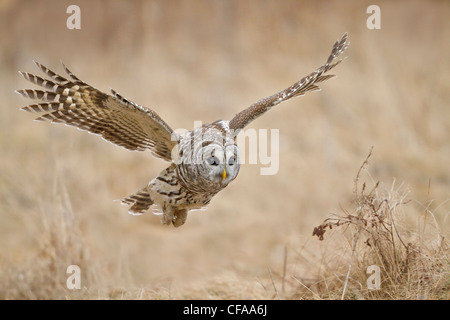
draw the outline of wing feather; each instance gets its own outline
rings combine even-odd
[[[235,135],[251,122],[278,104],[293,97],[304,95],[306,92],[320,90],[320,88],[316,85],[335,76],[325,73],[337,65],[343,60],[336,60],[345,50],[349,44],[347,41],[348,37],[346,32],[341,39],[335,42],[332,50],[325,64],[310,74],[288,88],[268,97],[261,99],[237,114],[235,116],[229,123],[230,129],[234,130]]]
[[[25,79],[47,90],[24,89],[15,91],[27,98],[45,101],[41,103],[33,104],[23,107],[23,111],[45,113],[36,119],[40,121],[50,121],[54,123],[63,123],[101,136],[106,140],[130,150],[143,151],[148,149],[155,156],[167,161],[171,161],[171,151],[178,142],[173,139],[173,131],[155,112],[130,101],[111,89],[112,95],[104,93],[80,80],[63,64],[63,67],[71,80],[66,79],[39,63],[35,62],[39,69],[52,79],[47,79],[25,72],[19,72]]]

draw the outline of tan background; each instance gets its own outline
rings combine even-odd
[[[388,191],[393,184],[409,191],[408,215],[420,214],[428,204],[446,233],[449,227],[450,91],[450,4],[445,1],[376,1],[381,8],[381,30],[368,30],[366,8],[374,1],[76,1],[81,9],[81,30],[68,30],[66,9],[73,1],[3,1],[0,8],[0,298],[53,298],[75,297],[106,298],[273,298],[287,256],[288,274],[306,278],[314,277],[329,246],[311,235],[312,230],[330,214],[351,203],[354,176],[372,145],[374,150],[365,178],[369,185],[378,180]],[[31,102],[13,93],[15,89],[33,87],[18,75],[17,70],[39,73],[32,60],[37,60],[62,75],[61,60],[81,79],[104,91],[113,88],[131,100],[154,110],[173,128],[192,128],[194,120],[210,121],[232,118],[234,114],[257,100],[287,87],[325,62],[332,45],[346,31],[351,43],[344,62],[334,70],[338,76],[322,85],[323,90],[284,103],[250,125],[254,129],[280,129],[280,168],[276,176],[259,175],[261,165],[243,165],[238,178],[214,198],[207,211],[191,213],[185,226],[178,229],[162,226],[155,215],[129,216],[126,208],[113,201],[138,190],[167,165],[148,153],[133,153],[104,142],[97,137],[71,128],[32,121],[34,115],[20,112],[19,108]],[[83,272],[82,293],[65,289],[65,267],[70,264],[79,264]]]

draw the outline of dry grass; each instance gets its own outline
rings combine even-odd
[[[449,189],[450,81],[449,70],[450,5],[444,1],[378,1],[382,11],[382,30],[374,31],[366,29],[366,8],[372,2],[350,1],[343,3],[305,1],[116,1],[112,3],[78,1],[82,11],[82,30],[70,31],[65,28],[66,9],[71,3],[63,1],[0,1],[0,276],[0,299],[370,299],[449,299]],[[138,217],[127,215],[126,208],[113,201],[137,190],[166,166],[146,153],[132,153],[108,144],[96,137],[67,127],[32,122],[33,116],[17,110],[27,102],[12,92],[27,85],[16,71],[34,71],[33,58],[60,72],[60,59],[81,78],[105,92],[110,86],[131,100],[153,109],[173,128],[192,128],[194,120],[210,121],[228,119],[250,103],[287,86],[322,63],[335,39],[349,31],[348,58],[335,69],[338,77],[325,83],[322,91],[284,103],[253,123],[252,128],[280,129],[280,171],[274,176],[260,176],[260,165],[243,165],[238,178],[214,199],[206,212],[193,212],[184,227],[176,229],[159,225],[159,218],[150,214]],[[66,289],[66,268],[74,263],[82,269],[82,289]],[[380,290],[367,289],[367,266],[380,266],[381,280]],[[369,165],[356,172],[370,147],[374,146]],[[311,236],[311,231],[323,221],[317,230],[324,240]]]
[[[318,236],[320,240],[324,239],[325,230],[341,228],[338,232],[346,237],[351,250],[350,260],[348,264],[346,274],[335,275],[338,267],[334,265],[326,272],[316,284],[328,289],[316,292],[315,296],[336,298],[341,294],[341,299],[348,298],[366,299],[448,299],[450,291],[450,252],[447,239],[443,235],[432,212],[426,208],[415,225],[411,223],[411,217],[405,216],[408,211],[407,206],[407,192],[402,188],[393,186],[388,190],[380,190],[378,181],[370,191],[366,191],[366,182],[359,188],[360,170],[355,178],[355,195],[352,211],[342,209],[342,214],[334,215],[315,228],[313,234]],[[368,270],[368,266],[377,266],[380,271],[380,279],[379,286],[369,287],[367,280],[374,270]],[[365,167],[371,154],[369,154],[361,169]]]

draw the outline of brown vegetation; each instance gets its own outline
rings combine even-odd
[[[450,5],[444,1],[378,1],[382,14],[381,30],[366,29],[368,1],[327,2],[319,1],[126,1],[100,2],[78,1],[82,15],[81,30],[66,29],[66,1],[0,1],[0,299],[423,299],[450,299],[449,252],[450,173],[448,168],[450,125],[450,59]],[[322,90],[281,104],[252,124],[251,128],[280,129],[280,170],[275,176],[260,176],[261,165],[243,164],[238,178],[212,201],[207,211],[193,212],[186,225],[178,229],[161,226],[156,215],[131,216],[116,200],[142,187],[167,165],[147,153],[132,153],[107,143],[97,137],[68,127],[32,121],[33,115],[18,111],[28,102],[13,92],[28,85],[16,71],[36,71],[33,59],[61,73],[60,59],[79,77],[105,92],[111,87],[134,102],[155,110],[172,128],[193,128],[194,120],[211,121],[229,118],[256,100],[285,88],[323,63],[333,42],[347,31],[351,43],[345,59],[336,69],[337,77],[324,83]],[[67,290],[67,266],[76,264],[82,269],[82,289]],[[381,284],[378,290],[368,289],[368,266],[380,267]],[[375,146],[366,166],[359,167],[371,146]],[[321,240],[310,235],[315,226]]]

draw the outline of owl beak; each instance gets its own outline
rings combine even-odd
[[[225,180],[226,178],[226,174],[227,176],[226,171],[224,168],[222,175],[222,179]]]

